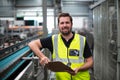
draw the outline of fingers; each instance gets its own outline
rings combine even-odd
[[[79,69],[80,68],[75,68],[74,70],[75,74],[77,74]]]
[[[46,63],[50,62],[49,58],[45,57],[43,57],[42,59],[41,57],[40,63],[43,65],[48,64]]]
[[[72,75],[75,75],[76,73],[72,71],[66,70],[65,71]]]
[[[74,72],[69,72],[70,74],[74,76],[75,75],[77,74]]]

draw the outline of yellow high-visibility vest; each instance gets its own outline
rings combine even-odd
[[[70,44],[69,48],[66,47],[62,39],[60,34],[57,34],[52,36],[53,46],[53,53],[52,58],[53,56],[53,61],[60,61],[67,65],[68,62],[72,63],[71,64],[70,66],[72,69],[77,68],[83,65],[84,63],[84,59],[83,55],[85,44],[86,38],[78,34],[75,34],[74,38]],[[78,72],[75,76],[71,76],[69,73],[65,72],[57,72],[56,75],[56,80],[64,80],[62,79],[67,80],[90,80],[90,76],[88,71],[81,71],[83,72]]]

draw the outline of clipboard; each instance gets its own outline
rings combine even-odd
[[[54,72],[67,72],[71,74],[76,72],[73,71],[75,70],[73,70],[68,66],[59,61],[56,61],[52,62],[47,62],[49,63],[45,65],[46,68]]]

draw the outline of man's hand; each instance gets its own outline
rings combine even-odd
[[[48,63],[49,62],[50,62],[49,58],[45,56],[46,57],[42,57],[40,60],[41,65],[44,65]]]
[[[67,70],[69,71],[65,70],[73,76],[75,75],[79,72],[79,68],[76,68],[72,71]]]

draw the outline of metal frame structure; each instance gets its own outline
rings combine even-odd
[[[117,40],[117,44],[118,42],[117,47],[118,52],[117,61],[117,80],[120,80],[120,0],[118,0],[116,1],[117,7],[117,33],[118,31]]]
[[[105,0],[107,1],[103,2],[95,7],[93,9],[93,17],[94,33],[94,42],[95,40],[94,45],[94,75],[96,79],[97,80],[119,80],[120,78],[120,63],[119,65],[120,59],[120,49],[119,51],[120,47],[119,48],[120,44],[120,21],[119,23],[120,16],[119,18],[120,14],[119,8],[120,10],[120,4],[119,0]]]

